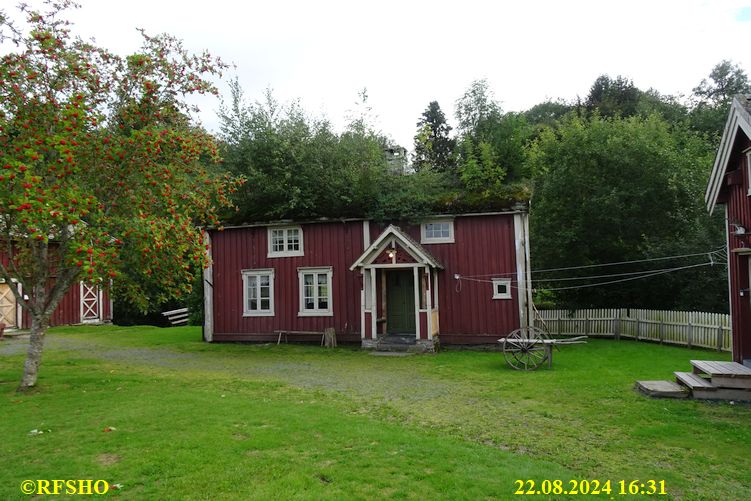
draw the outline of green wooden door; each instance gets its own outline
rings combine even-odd
[[[413,271],[390,271],[386,271],[387,283],[387,328],[389,334],[413,334],[416,332],[415,327],[415,313],[414,282]]]

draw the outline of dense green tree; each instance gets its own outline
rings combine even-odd
[[[698,131],[712,135],[719,136],[722,132],[726,120],[729,107],[733,97],[738,94],[746,94],[751,93],[751,85],[745,71],[739,66],[727,60],[723,60],[713,67],[707,79],[703,79],[698,86],[693,89],[693,98],[694,106],[691,112],[691,124]]]
[[[480,126],[488,117],[501,114],[501,108],[499,103],[495,99],[492,91],[487,80],[482,79],[473,81],[463,95],[457,101],[455,107],[455,112],[458,122],[458,130],[461,135],[474,135]]]
[[[240,211],[226,216],[228,221],[236,223],[290,218],[307,219],[322,217],[371,217],[377,219],[410,219],[432,212],[444,201],[453,199],[447,175],[431,169],[412,174],[403,170],[404,150],[383,135],[374,131],[369,119],[370,111],[352,114],[348,127],[341,133],[335,132],[329,122],[308,117],[297,104],[281,105],[267,92],[264,102],[245,104],[238,82],[231,84],[231,102],[221,108],[223,151],[226,167],[230,172],[248,177],[247,187],[239,189],[236,200]]]
[[[596,115],[590,118],[566,117],[555,130],[547,129],[530,150],[530,162],[535,174],[535,191],[532,203],[532,259],[536,270],[642,259],[646,257],[685,254],[719,248],[723,243],[721,221],[710,221],[702,204],[702,195],[714,153],[713,145],[684,127],[672,126],[656,113],[647,117],[607,118]],[[712,269],[697,269],[605,286],[557,290],[554,294],[559,306],[575,308],[590,307],[629,307],[722,309],[726,300],[724,271],[719,266]],[[538,288],[556,289],[597,282],[602,280],[560,280],[556,279],[674,267],[701,262],[699,258],[692,261],[682,260],[614,269],[600,268],[535,275]],[[687,291],[700,289],[704,293],[687,296]]]
[[[642,93],[633,83],[631,80],[621,76],[612,79],[607,75],[601,75],[594,82],[585,101],[585,105],[590,112],[598,111],[601,116],[612,116],[619,115],[625,117],[631,116],[636,114],[638,110],[638,104]]]
[[[728,60],[723,60],[712,68],[708,79],[703,79],[698,86],[693,89],[693,93],[696,100],[700,103],[706,103],[715,106],[729,104],[733,97],[738,94],[747,93],[751,92],[751,85],[745,71],[738,65]]]
[[[504,113],[485,80],[480,80],[472,83],[470,87],[456,103],[456,112],[460,127],[457,152],[457,167],[463,187],[471,193],[482,195],[486,202],[492,204],[493,199],[504,198],[508,195],[508,186],[523,182],[530,176],[526,167],[526,148],[534,132],[534,127],[529,124],[524,114],[516,113]],[[511,191],[519,191],[515,185]]]
[[[446,118],[437,101],[431,101],[417,123],[417,133],[414,139],[413,167],[417,172],[429,167],[441,172],[452,173],[455,169],[454,150],[456,142],[450,135],[452,128],[448,124]]]
[[[657,90],[651,88],[646,91],[641,92],[639,101],[637,105],[637,114],[643,116],[647,116],[654,113],[661,115],[668,123],[675,124],[679,124],[686,121],[688,117],[688,108],[679,97],[671,95],[660,94]]]
[[[551,100],[549,99],[536,105],[523,113],[529,124],[540,127],[543,126],[553,127],[560,120],[569,113],[575,109],[574,105],[568,103],[562,100]]]

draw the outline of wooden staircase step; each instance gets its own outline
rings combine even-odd
[[[635,386],[637,390],[649,396],[657,398],[686,398],[690,395],[690,391],[685,387],[671,381],[636,381]]]
[[[705,391],[713,391],[717,389],[712,383],[701,377],[691,372],[682,372],[676,371],[674,373],[677,382],[685,386],[693,391],[697,389]]]

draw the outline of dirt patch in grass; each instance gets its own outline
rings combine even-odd
[[[105,466],[110,466],[115,464],[121,461],[121,456],[117,454],[111,453],[105,453],[97,455],[97,461],[100,465]]]

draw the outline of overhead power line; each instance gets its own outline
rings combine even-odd
[[[631,276],[631,277],[599,282],[595,283],[553,288],[544,288],[544,290],[549,291],[569,290],[594,287],[608,285],[642,279],[688,269],[715,265],[715,261],[711,260],[710,261],[692,265],[656,270],[648,270],[640,272],[634,272],[634,274],[638,273],[638,276]],[[477,282],[492,283],[493,280],[462,276],[458,274],[457,278],[460,283],[463,280]],[[612,275],[602,275],[598,277],[603,278],[610,276],[622,276],[625,274],[614,274]],[[511,285],[512,288],[523,290],[526,288],[515,285]],[[589,277],[577,277],[577,279],[592,278],[598,278],[596,275]],[[557,279],[560,281],[565,279]],[[457,288],[458,292],[461,289]]]
[[[702,256],[708,256],[711,262],[726,255],[725,253],[725,246],[717,249],[705,252],[689,254],[640,259],[627,261],[613,262],[576,266],[543,269],[539,270],[532,270],[531,274],[540,273],[544,273],[554,271],[576,270],[615,266],[630,264],[671,260]],[[505,272],[501,273],[497,273],[477,275],[472,275],[462,276],[462,278],[500,277],[507,276],[516,275],[516,272]],[[562,279],[536,279],[539,280],[553,281]]]

